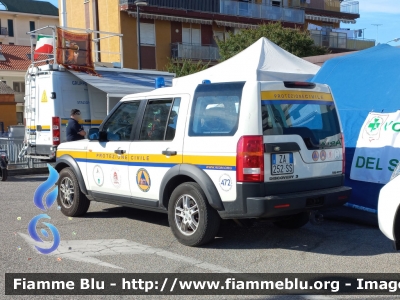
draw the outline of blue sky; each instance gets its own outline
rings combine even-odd
[[[359,8],[360,18],[358,19],[356,24],[341,24],[341,28],[360,29],[365,29],[365,38],[377,40],[377,27],[370,24],[381,24],[383,25],[378,27],[378,31],[379,35],[378,40],[379,43],[385,43],[396,38],[400,38],[400,0],[359,0]],[[44,0],[52,3],[58,7],[58,0]],[[400,46],[400,41],[396,43],[394,42],[389,44],[396,46]],[[313,1],[323,1],[321,0],[310,0]]]
[[[342,24],[341,28],[360,29],[365,29],[365,38],[377,40],[377,27],[370,24],[383,24],[378,27],[378,43],[385,43],[396,38],[400,38],[400,0],[359,0],[359,8],[360,18],[356,20],[357,24]],[[400,41],[398,42],[391,42],[390,45],[396,46],[400,46]]]

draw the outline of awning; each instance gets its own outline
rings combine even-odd
[[[207,25],[212,25],[213,21],[211,20],[200,19],[190,18],[186,18],[173,16],[161,15],[145,13],[140,13],[140,18],[158,20],[172,21],[186,23],[200,24]],[[128,14],[135,18],[137,17],[137,13],[129,11]]]
[[[69,70],[69,72],[88,84],[106,93],[110,97],[122,97],[126,95],[135,93],[148,92],[155,89],[155,79],[158,77],[164,77],[166,87],[167,86],[172,86],[172,82],[173,74],[167,72],[145,71],[132,71],[125,69],[110,68],[110,70],[95,70],[102,76],[94,76],[86,73]]]
[[[310,20],[320,21],[327,22],[340,23],[340,22],[344,23],[355,24],[356,22],[355,20],[351,20],[347,19],[338,18],[323,16],[314,15],[306,14],[305,17],[305,19]]]
[[[216,24],[219,26],[231,27],[236,28],[241,28],[246,29],[248,28],[255,29],[259,26],[257,25],[248,24],[240,23],[231,22],[215,20]]]

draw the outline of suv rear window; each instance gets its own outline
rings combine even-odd
[[[202,84],[198,86],[195,92],[192,108],[192,113],[189,131],[189,136],[232,136],[237,131],[242,93],[244,82],[235,82],[231,83]]]
[[[333,101],[311,101],[287,100],[283,99],[281,100],[262,100],[262,123],[264,135],[300,135],[303,139],[308,149],[333,148],[341,148],[341,142],[340,127],[336,108]]]

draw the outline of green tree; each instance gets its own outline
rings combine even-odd
[[[176,59],[169,58],[168,64],[166,66],[167,71],[171,73],[175,73],[176,77],[180,77],[188,75],[207,69],[209,65],[209,63],[205,63],[201,61],[199,61],[195,62],[189,59],[178,60]]]
[[[296,27],[296,29],[284,28],[281,23],[269,23],[261,25],[255,29],[245,29],[236,34],[229,33],[229,35],[226,41],[217,41],[219,47],[219,51],[221,59],[219,60],[223,61],[235,55],[248,47],[261,38],[264,37],[276,44],[287,51],[299,57],[303,57],[310,56],[327,54],[328,50],[324,47],[316,46],[313,41],[308,31],[302,31]]]

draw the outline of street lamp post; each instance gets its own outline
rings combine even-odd
[[[146,6],[149,4],[145,1],[137,0],[133,3],[136,5],[137,11],[137,34],[138,52],[138,69],[141,70],[141,56],[140,39],[140,14],[139,10],[140,6]]]

